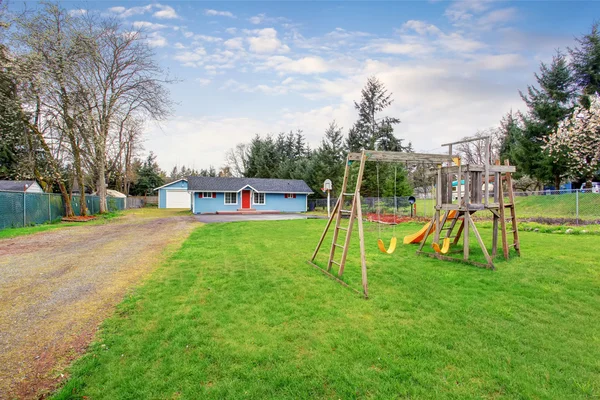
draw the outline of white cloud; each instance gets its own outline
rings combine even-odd
[[[477,24],[483,27],[491,29],[497,25],[501,25],[514,20],[517,16],[517,12],[516,8],[505,8],[491,11],[478,19]]]
[[[248,19],[250,23],[255,24],[260,24],[265,20],[266,16],[264,13],[261,13]]]
[[[402,30],[406,31],[407,30],[411,30],[421,35],[438,35],[442,33],[440,29],[436,26],[432,24],[429,24],[423,21],[415,20],[410,20],[403,24]]]
[[[157,4],[154,6],[160,10],[156,12],[153,15],[153,16],[160,19],[172,19],[179,18],[179,17],[176,12],[172,7],[165,5]]]
[[[170,19],[179,18],[179,17],[173,8],[169,6],[156,3],[153,4],[149,4],[145,6],[140,6],[128,8],[121,6],[117,6],[109,8],[108,11],[113,14],[119,17],[123,18],[127,18],[136,15],[140,15],[148,13],[154,10],[159,10],[154,12],[153,16],[157,18],[164,19]]]
[[[143,6],[127,8],[120,6],[113,7],[109,8],[109,12],[113,13],[122,18],[127,18],[131,16],[144,14],[151,11],[154,5],[146,5],[148,6]]]
[[[175,55],[174,59],[181,62],[183,66],[193,67],[197,67],[202,65],[206,55],[206,50],[202,47],[198,47],[192,51],[187,51],[181,52]]]
[[[159,30],[167,28],[167,26],[162,24],[154,23],[146,21],[134,21],[132,26],[136,29],[153,30]]]
[[[274,69],[281,72],[305,74],[317,74],[324,73],[330,70],[328,64],[321,57],[309,56],[297,59],[293,59],[283,56],[270,56],[263,66]]]
[[[284,53],[290,50],[288,46],[283,44],[277,37],[277,31],[273,27],[245,32],[256,36],[251,36],[247,38],[250,51],[260,54],[269,54],[279,52]]]
[[[208,16],[220,16],[232,18],[236,18],[236,16],[230,12],[228,11],[220,11],[212,9],[205,9],[204,14]]]
[[[421,43],[402,43],[386,40],[378,40],[361,49],[363,50],[386,54],[399,55],[405,55],[415,57],[432,53],[435,50],[431,47]]]
[[[223,156],[225,151],[239,143],[248,141],[256,132],[278,132],[286,129],[283,125],[279,125],[274,121],[261,120],[241,115],[237,117],[199,117],[179,116],[171,119],[160,126],[150,126],[149,132],[145,147],[153,150],[156,155],[161,167],[169,169],[176,165],[185,165],[192,168],[200,169],[213,165],[218,168],[223,164]]]
[[[485,55],[480,55],[474,60],[474,64],[478,67],[482,69],[491,70],[503,70],[523,67],[528,65],[527,60],[522,56],[518,54],[511,54]]]
[[[233,27],[232,27],[225,29],[225,32],[232,35],[235,35],[237,31],[237,28]]]
[[[202,86],[205,86],[211,83],[211,79],[203,78],[197,78],[194,80]]]
[[[151,47],[164,47],[168,44],[167,39],[158,32],[152,32],[147,36],[146,40]]]
[[[491,5],[491,1],[487,0],[468,0],[464,1],[454,1],[446,10],[444,15],[456,24],[462,24],[472,20],[474,16],[482,13],[489,9]]]
[[[82,16],[87,14],[87,10],[85,9],[74,9],[69,11],[69,15],[76,17],[78,16]]]
[[[213,43],[222,41],[224,39],[218,38],[220,37],[211,36],[207,35],[198,34],[193,36],[193,38],[196,40]]]
[[[186,47],[186,46],[179,42],[176,42],[174,45],[175,48],[178,49],[185,49]]]
[[[224,46],[229,49],[243,49],[243,39],[244,38],[239,37],[235,38],[229,39],[224,42]]]

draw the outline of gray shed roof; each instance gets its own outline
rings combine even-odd
[[[33,180],[16,181],[10,180],[0,180],[0,190],[9,191],[16,191],[23,192],[26,186],[28,188],[32,185],[36,184],[37,182]]]
[[[247,186],[249,186],[259,192],[297,193],[312,193],[310,187],[302,180],[271,179],[253,178],[234,178],[212,177],[205,177],[191,176],[187,178],[188,180],[188,190],[193,191],[220,191],[237,192]]]

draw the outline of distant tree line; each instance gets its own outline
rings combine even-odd
[[[404,146],[403,141],[394,134],[394,126],[401,122],[398,118],[380,115],[393,103],[392,95],[376,77],[370,77],[361,93],[361,100],[353,105],[359,114],[357,120],[344,137],[343,129],[334,121],[330,122],[317,148],[311,149],[302,130],[274,135],[257,135],[248,143],[240,143],[226,153],[226,165],[233,176],[288,179],[301,179],[307,182],[317,196],[323,196],[321,189],[325,179],[332,179],[334,191],[340,192],[345,168],[346,153],[359,151],[363,149],[408,152],[413,150],[411,144]],[[403,196],[413,193],[405,165],[376,164],[368,163],[365,171],[363,185],[361,191],[365,196],[394,196],[394,179],[396,176],[396,195]],[[355,164],[349,181],[350,189],[354,187],[357,169]]]

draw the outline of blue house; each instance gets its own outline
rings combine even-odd
[[[313,192],[303,180],[267,179],[253,178],[190,177],[188,179],[188,191],[192,196],[192,210],[193,214],[210,213],[245,212],[305,212],[307,208],[307,196]]]
[[[181,179],[174,181],[153,190],[158,191],[158,208],[182,208],[191,209],[191,196],[188,190],[188,183],[186,179]]]

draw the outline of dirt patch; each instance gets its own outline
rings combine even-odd
[[[70,217],[63,217],[61,220],[64,222],[86,222],[91,221],[97,219],[95,216],[74,216]]]
[[[0,240],[0,399],[33,399],[47,396],[64,377],[64,370],[69,363],[84,352],[93,337],[100,322],[105,319],[128,291],[157,266],[166,255],[165,249],[175,249],[197,224],[192,216],[181,216],[155,218],[127,216],[103,225],[86,225],[64,228],[22,237]]]

